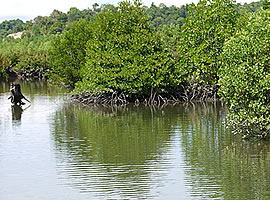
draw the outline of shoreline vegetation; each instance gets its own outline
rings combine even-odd
[[[149,7],[144,6],[139,0],[119,2],[117,6],[106,4],[102,5],[94,4],[92,9],[80,10],[76,8],[72,8],[66,13],[54,10],[50,16],[43,17],[39,16],[25,23],[20,20],[3,21],[0,25],[0,76],[6,76],[10,74],[17,74],[24,79],[32,78],[47,79],[55,84],[70,88],[72,92],[71,100],[89,105],[125,105],[129,103],[153,105],[171,104],[198,101],[213,101],[220,100],[226,103],[229,110],[228,121],[234,132],[243,136],[255,136],[266,138],[270,132],[270,46],[269,42],[270,34],[270,4],[268,0],[264,0],[242,5],[229,0],[201,0],[196,4],[188,4],[181,7],[172,6],[168,7],[164,4],[157,6],[153,4]],[[12,33],[21,32],[19,40],[12,38]]]
[[[179,90],[174,91],[174,93],[166,93],[160,94],[162,93],[153,92],[153,88],[151,88],[150,95],[140,96],[133,95],[135,96],[126,95],[123,93],[78,93],[72,94],[70,100],[74,102],[78,102],[87,105],[95,105],[99,104],[104,105],[126,105],[132,103],[136,105],[145,104],[143,105],[148,105],[152,106],[152,105],[160,107],[161,105],[174,104],[184,103],[199,102],[212,102],[221,100],[217,95],[217,86],[204,85],[198,84],[193,83],[186,86],[181,85]]]

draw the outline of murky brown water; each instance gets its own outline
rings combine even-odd
[[[224,126],[226,108],[219,103],[170,106],[160,109],[141,106],[89,108],[78,105],[72,105],[64,99],[68,98],[60,91],[48,86],[45,82],[22,82],[22,90],[25,95],[32,103],[19,107],[12,107],[8,99],[9,93],[9,82],[0,82],[0,199],[11,200],[43,200],[52,199],[57,200],[114,199],[270,199],[270,143],[265,141],[244,141],[232,135]]]

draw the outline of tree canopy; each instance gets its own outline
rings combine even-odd
[[[61,35],[55,37],[51,44],[51,47],[49,53],[49,62],[52,69],[50,74],[52,79],[57,82],[67,86],[74,87],[75,83],[81,80],[80,75],[80,69],[85,63],[86,50],[85,52],[87,42],[92,38],[92,23],[86,19],[81,19],[75,23],[70,26],[70,29],[66,31]]]
[[[229,106],[231,123],[233,126],[235,132],[245,135],[259,135],[265,138],[270,132],[270,52],[270,45],[269,41],[270,35],[270,10],[261,11],[249,17],[246,26],[242,27],[232,38],[225,43],[224,49],[222,55],[224,66],[220,73],[220,81],[219,79],[220,88],[219,93]]]
[[[201,0],[197,5],[193,4],[189,6],[189,17],[184,22],[181,33],[179,48],[179,66],[180,70],[184,70],[189,76],[207,83],[214,84],[218,81],[218,70],[221,66],[221,61],[220,56],[225,40],[231,37],[235,30],[235,26],[238,15],[234,8],[234,5],[231,0],[212,0],[214,1]]]
[[[84,92],[88,91],[95,92],[123,92],[127,94],[149,94],[151,89],[163,91],[168,86],[174,83],[173,72],[174,62],[169,53],[164,50],[159,35],[151,28],[147,22],[147,16],[145,11],[141,6],[140,2],[136,1],[133,3],[126,1],[122,1],[114,11],[109,10],[101,13],[97,16],[95,23],[95,30],[93,39],[89,40],[87,44],[87,53],[86,64],[82,69],[82,81],[77,84],[77,88]]]

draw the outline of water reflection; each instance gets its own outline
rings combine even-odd
[[[224,167],[227,170],[224,170],[223,175],[224,177],[223,182],[225,194],[227,196],[237,196],[242,199],[270,199],[270,149],[270,145],[269,141],[241,141],[243,142],[235,141],[224,153],[224,155],[228,161]]]
[[[21,106],[16,105],[12,105],[11,107],[12,113],[12,120],[21,120],[21,118],[23,110]]]
[[[101,195],[106,198],[139,198],[152,197],[157,194],[150,193],[150,190],[155,187],[162,187],[164,177],[167,173],[170,162],[163,157],[167,150],[171,139],[171,125],[176,123],[176,118],[164,117],[164,111],[157,111],[154,116],[150,108],[138,108],[130,107],[102,109],[94,110],[90,111],[79,106],[72,106],[68,105],[56,113],[53,129],[56,145],[59,172],[64,180],[68,176],[71,184],[78,188],[83,192],[91,192],[95,191],[97,195]]]
[[[16,80],[13,79],[5,81],[0,81],[0,93],[9,93],[10,91],[10,87],[11,83],[15,84],[16,83],[21,85],[22,93],[28,95],[43,95],[54,96],[58,94],[59,94],[59,92],[63,93],[63,91],[61,88],[57,88],[52,86],[45,81],[30,81]]]
[[[12,116],[12,120],[21,120],[22,115],[23,111],[24,111],[30,107],[32,105],[29,105],[24,108],[21,106],[17,105],[13,105],[11,106]]]
[[[198,106],[189,110],[190,119],[188,125],[181,123],[179,126],[179,131],[184,132],[181,136],[181,142],[185,157],[185,171],[187,175],[185,179],[186,185],[190,187],[189,192],[192,198],[197,199],[211,199],[215,198],[220,199],[266,199],[270,197],[270,167],[270,145],[269,141],[244,141],[237,136],[233,136],[228,129],[225,128],[224,121],[225,111],[222,106],[218,108],[206,106],[209,109],[202,109],[203,113],[199,111]]]
[[[0,133],[4,133],[9,129],[11,130],[12,128],[21,126],[23,121],[27,123],[29,122],[28,120],[30,119],[30,122],[36,114],[40,117],[45,115],[47,111],[52,110],[59,102],[63,97],[63,92],[56,88],[51,86],[45,81],[32,81],[30,82],[18,80],[8,80],[6,81],[0,81],[0,101],[1,105],[0,116]],[[10,89],[11,87],[11,83],[17,83],[21,85],[22,92],[26,98],[31,100],[31,104],[27,103],[24,105],[12,105],[9,98],[11,95]],[[61,94],[57,99],[60,92]],[[37,113],[36,110],[40,110]],[[50,105],[45,105],[48,103]],[[29,107],[32,105],[32,108]]]
[[[146,107],[84,108],[80,106],[66,105],[55,114],[52,124],[52,131],[55,143],[58,175],[65,184],[78,189],[82,192],[91,193],[103,198],[142,198],[199,199],[265,199],[270,197],[270,145],[268,141],[242,141],[239,137],[232,135],[225,125],[226,108],[220,103],[210,103],[206,104],[169,106],[161,110],[157,110]]]
[[[231,144],[232,136],[226,129],[224,125],[225,119],[225,114],[226,110],[223,106],[215,104],[199,104],[195,106],[189,106],[186,111],[188,119],[184,124],[182,119],[178,126],[178,131],[183,133],[181,136],[181,145],[184,152],[185,170],[186,175],[185,179],[186,185],[190,187],[189,194],[194,198],[206,199],[219,198],[223,196],[223,192],[222,184],[218,181],[223,178],[217,173],[221,171],[223,166],[222,164],[223,160],[222,153],[225,148]]]
[[[8,99],[9,93],[9,83],[0,83],[0,100],[1,104],[0,119],[0,179],[0,199],[48,199],[48,194],[55,199],[198,199],[270,199],[270,141],[244,141],[233,135],[224,125],[226,113],[226,108],[219,103],[170,106],[161,109],[127,106],[129,107],[91,108],[63,103],[63,96],[56,88],[50,87],[44,82],[21,82],[23,92],[32,102],[31,107],[23,111],[19,108],[12,108]],[[13,124],[18,122],[23,124],[14,128]]]

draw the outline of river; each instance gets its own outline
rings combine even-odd
[[[49,200],[129,199],[270,199],[270,143],[266,141],[243,141],[239,137],[232,135],[225,125],[226,107],[219,102],[211,103],[168,106],[161,108],[129,105],[125,107],[90,107],[72,104],[68,101],[68,97],[63,91],[50,86],[45,82],[21,82],[22,92],[31,102],[21,107],[12,107],[9,99],[10,82],[0,82],[0,199],[7,200]]]

